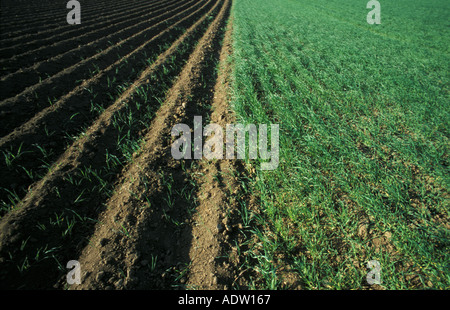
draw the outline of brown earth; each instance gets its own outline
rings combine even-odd
[[[26,78],[0,103],[2,121],[7,120],[2,129],[0,147],[6,160],[8,154],[24,153],[11,161],[1,163],[0,199],[4,208],[0,211],[0,281],[2,288],[44,288],[44,289],[229,289],[237,284],[245,287],[244,272],[238,270],[239,259],[235,245],[240,240],[243,228],[238,214],[238,198],[250,201],[250,198],[240,194],[239,175],[245,174],[245,167],[237,161],[175,160],[170,154],[173,137],[169,133],[176,123],[192,124],[194,116],[203,116],[204,126],[208,121],[223,126],[234,121],[233,115],[227,107],[230,64],[227,59],[231,52],[230,0],[154,1],[148,12],[164,6],[178,8],[163,10],[162,23],[135,28],[117,43],[76,64],[57,62],[65,54],[83,50],[102,35],[91,27],[75,39],[84,38],[81,46],[72,51],[56,50],[47,59],[55,64],[50,66],[45,82],[31,86],[34,92],[54,94],[57,100],[50,106],[39,96],[33,100],[21,90],[28,86]],[[3,22],[6,26],[17,26],[17,31],[1,39],[0,55],[3,50],[6,56],[0,62],[8,64],[18,59],[8,58],[10,47],[25,41],[24,35],[37,40],[28,46],[37,50],[43,50],[38,43],[63,38],[49,28],[36,26],[39,30],[36,35],[18,19]],[[69,260],[79,260],[81,266],[81,284],[69,286],[66,281],[66,265]],[[131,127],[124,136],[136,140],[140,146],[128,160],[120,148],[125,128]],[[134,7],[127,8],[116,2],[107,13],[123,18],[127,13],[118,10],[129,10],[132,13]],[[31,68],[35,62],[32,51],[22,53],[23,61],[20,67]],[[118,81],[113,86],[125,85],[114,99],[109,92],[111,89],[106,84],[114,78]],[[105,61],[98,61],[107,51],[116,51],[123,56]],[[96,65],[101,68],[91,77],[81,75],[86,68]],[[87,9],[94,22],[94,16],[101,6],[93,4]],[[104,109],[93,113],[91,104],[95,100]],[[131,125],[122,120],[125,114],[136,120]],[[17,73],[5,71],[1,81],[8,81],[8,75]],[[70,80],[64,80],[64,72],[71,72]],[[32,14],[24,10],[24,22]],[[140,95],[143,88],[148,91],[148,97]],[[32,79],[35,71],[26,69]],[[151,114],[143,114],[143,105]],[[76,139],[67,139],[68,136],[78,135]],[[70,29],[64,24],[61,29]]]

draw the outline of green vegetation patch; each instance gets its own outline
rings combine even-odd
[[[252,269],[251,284],[254,288],[352,289],[373,288],[398,289],[429,288],[445,289],[450,287],[449,176],[449,41],[448,15],[450,3],[444,0],[420,1],[381,1],[381,24],[369,25],[365,19],[370,10],[360,1],[319,0],[315,1],[297,0],[235,0],[233,7],[233,106],[241,124],[280,124],[280,165],[273,171],[256,171],[257,176],[250,184],[252,193],[257,195],[261,214],[253,224],[253,238],[248,248],[245,268]],[[369,286],[366,278],[369,260],[380,261],[382,285]]]

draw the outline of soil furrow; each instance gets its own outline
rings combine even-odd
[[[237,194],[240,190],[237,175],[242,169],[240,163],[228,160],[210,161],[203,159],[191,173],[195,175],[198,186],[197,197],[197,207],[192,219],[192,235],[195,242],[191,246],[189,253],[191,261],[186,283],[186,287],[192,289],[227,289],[232,287],[237,276],[238,265],[235,257],[231,258],[230,253],[239,234],[237,230],[242,227],[236,215],[238,207],[237,199],[230,199],[230,197],[237,198]],[[232,23],[228,22],[219,57],[219,72],[214,89],[214,96],[211,101],[211,114],[202,115],[203,119],[208,119],[211,123],[216,124],[223,128],[235,122],[235,118],[228,104],[229,99],[228,86],[230,81],[231,67],[227,57],[231,54],[231,39]]]

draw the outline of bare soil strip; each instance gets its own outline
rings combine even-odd
[[[192,171],[198,184],[196,213],[192,217],[192,229],[193,241],[189,252],[190,260],[190,267],[186,287],[194,289],[227,289],[232,287],[237,276],[237,266],[229,252],[233,247],[232,243],[236,238],[235,232],[240,226],[240,222],[235,215],[238,208],[236,200],[228,199],[235,196],[240,190],[240,186],[236,179],[237,175],[242,168],[238,162],[226,160],[214,161],[202,160],[196,168]],[[228,104],[229,99],[228,88],[230,76],[231,65],[228,61],[228,57],[231,53],[231,38],[232,24],[230,20],[225,33],[219,58],[219,73],[214,89],[214,94],[211,105],[210,122],[218,125],[225,129],[227,124],[231,124],[235,122],[234,116]],[[202,117],[208,118],[206,114]]]
[[[0,224],[1,239],[0,240],[0,261],[11,266],[2,270],[12,272],[11,276],[15,279],[13,270],[19,261],[9,261],[8,257],[13,256],[22,250],[19,244],[26,238],[27,233],[31,232],[34,237],[31,243],[36,243],[32,246],[39,251],[37,243],[39,239],[48,241],[45,250],[53,249],[53,246],[67,242],[57,236],[53,245],[49,235],[33,227],[42,220],[48,220],[48,216],[61,210],[71,206],[70,203],[77,194],[76,192],[69,195],[74,190],[68,183],[60,182],[78,167],[89,163],[95,166],[104,164],[105,145],[111,145],[111,131],[105,122],[112,117],[106,112],[93,128],[89,130],[84,138],[78,140],[54,166],[54,168],[48,176],[34,186],[30,195],[23,200],[23,204],[16,212],[12,212],[3,218]],[[55,270],[55,262],[51,263],[47,260],[34,271],[39,270],[38,275],[30,273],[29,277],[36,281],[28,281],[28,285],[40,287],[45,286],[54,281],[55,274],[40,274],[48,270]],[[96,217],[98,212],[102,209],[101,198],[92,197],[90,201],[85,203],[78,211],[87,218]],[[83,228],[77,232],[82,234],[82,238],[72,236],[72,242],[66,251],[65,257],[70,253],[75,253],[84,246],[86,242],[85,237],[90,235],[89,229]],[[24,279],[18,275],[16,280],[12,281],[11,285],[20,285]],[[101,146],[96,145],[95,141],[99,138],[103,139]],[[152,72],[148,70],[143,75],[141,80],[146,81],[146,75]],[[122,97],[119,101],[122,106],[127,102]],[[30,227],[29,231],[25,232],[22,227]],[[94,148],[102,148],[93,153]],[[184,37],[189,37],[189,30]],[[159,65],[164,62],[160,58]],[[208,13],[202,18],[207,19]],[[60,191],[54,192],[59,187]],[[91,143],[87,142],[91,138]],[[59,200],[55,198],[61,196]]]

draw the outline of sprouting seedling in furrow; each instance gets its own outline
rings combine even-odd
[[[12,149],[12,147],[10,151],[2,151],[6,165],[8,168],[12,168],[13,166],[14,161],[15,161],[25,154],[27,153],[31,153],[31,151],[23,151],[22,149],[23,145],[23,141],[19,146],[16,152],[15,153]]]

